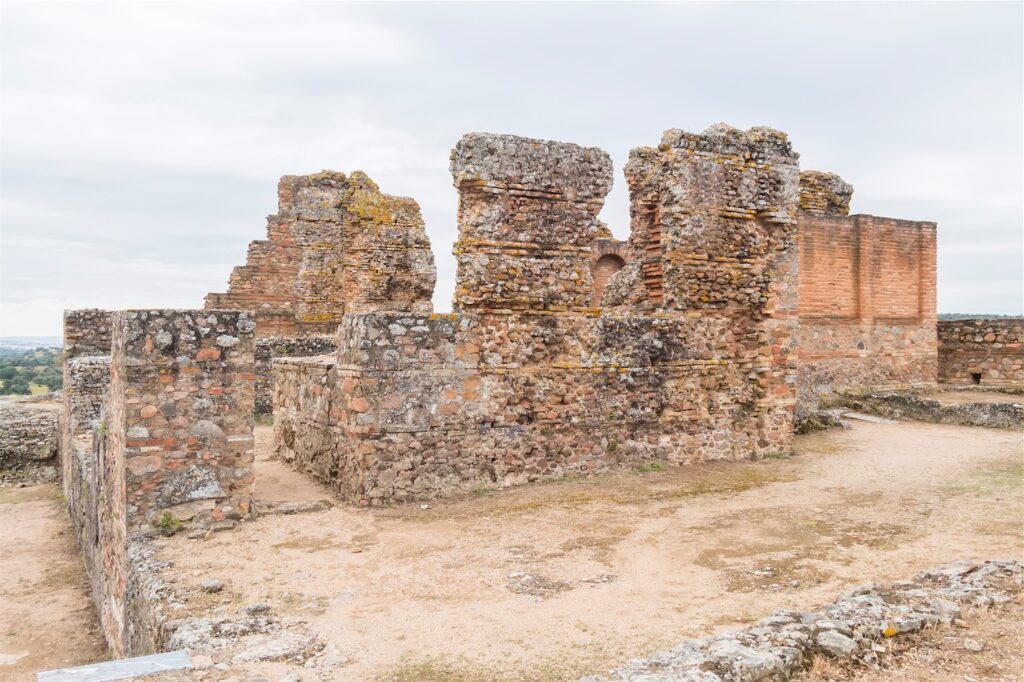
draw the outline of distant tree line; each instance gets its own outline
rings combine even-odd
[[[937,316],[938,320],[946,321],[961,320],[988,319],[1011,318],[1019,318],[1023,315],[992,314],[976,313],[939,313]]]
[[[63,355],[60,349],[39,347],[33,350],[22,350],[0,349],[0,395],[27,395],[33,392],[33,387],[42,387],[50,392],[62,388],[62,371]]]

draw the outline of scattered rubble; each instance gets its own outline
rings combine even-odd
[[[895,583],[888,587],[869,585],[851,590],[820,611],[778,611],[747,629],[711,638],[683,642],[672,649],[634,660],[608,675],[585,678],[583,682],[626,681],[665,682],[686,680],[696,682],[752,682],[760,680],[784,680],[808,665],[816,654],[838,659],[855,658],[867,666],[877,668],[880,654],[887,650],[883,643],[889,638],[935,626],[955,624],[967,609],[991,607],[1009,602],[1012,595],[1024,589],[1024,561],[990,561],[982,564],[959,562],[918,574],[914,581]],[[963,648],[977,652],[983,644],[965,639]]]
[[[223,581],[215,578],[203,580],[200,586],[204,592],[213,593],[221,592],[224,586]]]

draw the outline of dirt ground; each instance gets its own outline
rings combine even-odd
[[[344,680],[411,680],[574,679],[678,642],[749,624],[777,608],[816,608],[853,584],[898,580],[956,559],[1020,558],[1024,549],[1024,481],[1021,432],[956,426],[855,423],[853,429],[798,437],[794,457],[754,462],[623,472],[501,491],[482,490],[466,499],[384,509],[357,509],[343,505],[319,513],[264,517],[202,542],[179,537],[159,541],[179,580],[188,585],[213,576],[225,581],[223,597],[239,604],[265,600],[279,616],[302,618],[349,662],[335,671]],[[35,671],[105,659],[82,568],[53,485],[18,489],[0,489],[0,680],[31,679]],[[1022,608],[1018,602],[1011,610],[972,620],[971,630],[937,630],[905,642],[882,672],[836,668],[821,660],[807,679],[1012,679],[1021,662]],[[316,500],[331,496],[327,490],[269,457],[270,427],[258,427],[257,497],[272,502]],[[964,651],[960,643],[966,637],[985,642],[983,652]]]
[[[349,661],[337,672],[347,680],[574,679],[677,642],[748,624],[778,608],[815,608],[853,584],[898,580],[956,559],[1020,558],[1024,546],[1024,485],[1021,432],[956,426],[857,423],[851,429],[799,437],[793,458],[670,469],[623,472],[501,491],[482,491],[466,499],[384,509],[357,509],[342,505],[320,513],[262,518],[202,542],[179,537],[159,541],[185,585],[216,576],[225,582],[224,596],[241,604],[265,600],[278,615],[302,618]],[[327,491],[265,457],[269,428],[260,427],[257,495],[296,500],[324,498]]]
[[[22,488],[0,488],[0,680],[34,680],[36,672],[107,659],[107,651],[101,635],[81,560],[66,516],[60,504],[58,487],[51,483]]]

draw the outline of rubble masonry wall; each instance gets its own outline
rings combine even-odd
[[[70,311],[65,315],[65,332],[71,353],[66,359],[65,413],[61,447],[68,510],[74,524],[107,642],[116,656],[126,655],[136,642],[152,639],[139,631],[138,605],[131,603],[129,587],[135,582],[128,549],[134,533],[148,534],[162,528],[242,518],[249,513],[252,493],[254,371],[253,356],[255,320],[249,312],[204,310],[149,310],[116,312]],[[110,356],[73,356],[77,352],[101,352],[105,340],[100,333],[92,343],[80,343],[83,324],[110,331]],[[109,320],[107,327],[95,327],[98,319]]]
[[[452,171],[459,194],[460,237],[455,249],[459,264],[454,315],[425,315],[391,312],[345,315],[340,327],[338,357],[275,360],[275,449],[284,459],[335,487],[344,498],[371,504],[441,496],[481,486],[503,486],[650,459],[687,463],[721,458],[738,459],[790,448],[795,374],[790,348],[796,325],[795,309],[797,159],[784,135],[761,128],[745,132],[721,126],[696,136],[669,130],[661,148],[640,150],[631,188],[635,206],[657,205],[666,239],[655,259],[667,273],[658,287],[658,302],[644,281],[638,294],[647,307],[592,308],[591,247],[603,198],[611,186],[611,162],[601,150],[509,136],[466,135],[453,152]],[[749,246],[744,259],[725,254],[736,238]],[[638,193],[640,176],[656,176]]]
[[[332,335],[311,335],[292,337],[262,337],[256,339],[254,352],[256,381],[255,392],[255,415],[270,415],[273,410],[272,400],[273,392],[272,362],[274,358],[297,357],[304,357],[334,354],[337,349],[336,337]]]
[[[999,386],[1024,385],[1024,318],[997,318],[993,319],[938,321],[938,373],[940,382]]]
[[[13,401],[0,401],[0,483],[30,480],[55,480],[58,449],[59,413],[54,409],[29,403]]]
[[[246,264],[232,270],[227,293],[208,293],[205,307],[255,311],[258,337],[293,337],[309,334],[332,333],[345,312],[383,310],[430,311],[436,272],[430,247],[418,205],[412,199],[381,194],[373,181],[360,171],[349,175],[327,171],[307,176],[284,176],[278,185],[279,211],[268,218],[267,239],[250,243]]]

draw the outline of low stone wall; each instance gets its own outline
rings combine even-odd
[[[53,480],[57,477],[58,431],[58,411],[47,407],[11,401],[0,401],[0,484],[41,480]]]
[[[1024,385],[1024,318],[1001,318],[995,319],[938,321],[938,373],[940,382],[1000,386]]]
[[[254,352],[256,376],[255,397],[255,414],[265,415],[273,413],[273,393],[272,362],[273,358],[296,357],[305,357],[331,354],[337,351],[336,336],[324,336],[313,335],[294,337],[266,337],[257,339]]]
[[[481,487],[497,487],[606,469],[619,464],[655,459],[679,464],[722,459],[745,459],[785,447],[792,426],[789,412],[758,413],[756,395],[746,377],[755,371],[754,358],[736,358],[729,347],[714,348],[701,340],[724,337],[727,327],[722,320],[702,316],[676,319],[638,315],[522,316],[470,313],[418,316],[385,313],[346,316],[340,329],[338,357],[275,360],[275,454],[334,488],[346,499],[365,504],[433,498]]]
[[[898,323],[877,323],[862,325],[848,321],[801,318],[798,382],[799,402],[810,408],[838,393],[875,388],[908,388],[935,384],[936,371],[934,324]]]
[[[926,399],[907,392],[869,392],[844,396],[837,402],[851,409],[890,418],[936,423],[999,428],[1018,428],[1024,425],[1024,400],[1019,396],[1007,395],[1005,403],[981,402],[970,402],[954,405],[944,405],[936,400]]]

